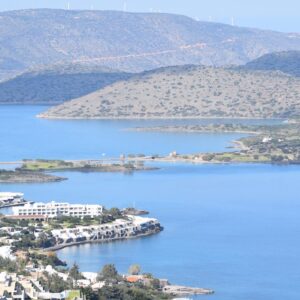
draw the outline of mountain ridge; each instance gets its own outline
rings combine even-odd
[[[188,17],[179,15],[152,13],[130,13],[114,11],[78,11],[43,9],[37,10],[19,10],[0,13],[0,79],[4,79],[33,67],[61,62],[81,62],[88,61],[101,64],[108,67],[128,72],[140,72],[147,70],[170,65],[200,64],[211,65],[222,65],[243,64],[266,53],[292,49],[300,49],[300,35],[248,28],[237,27],[218,23],[196,21]]]
[[[280,71],[289,75],[294,76],[300,77],[300,51],[285,51],[283,52],[277,52],[263,55],[263,56],[256,59],[250,62],[243,66],[240,66],[239,69],[246,70],[250,70],[273,71]]]
[[[0,83],[0,104],[57,104],[86,95],[118,81],[129,79],[133,74],[119,71],[96,65],[78,64],[54,64],[56,65],[44,66],[24,72],[6,81]]]

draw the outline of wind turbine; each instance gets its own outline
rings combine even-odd
[[[124,1],[123,6],[123,11],[126,12],[127,10],[127,3],[128,2]]]
[[[231,17],[231,25],[234,26],[235,26],[234,17]]]

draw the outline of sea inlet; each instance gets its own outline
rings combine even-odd
[[[299,299],[300,291],[300,217],[299,183],[300,177],[300,166],[287,166],[244,164],[210,165],[175,164],[161,164],[159,170],[128,174],[116,173],[89,173],[63,172],[59,175],[70,179],[62,182],[39,184],[0,184],[0,191],[24,192],[31,201],[64,201],[76,203],[99,203],[109,207],[126,207],[133,206],[150,211],[152,216],[159,219],[165,230],[159,234],[145,238],[104,244],[81,245],[63,249],[58,252],[59,257],[71,264],[76,261],[83,271],[98,271],[105,263],[114,263],[121,272],[126,272],[130,264],[139,263],[145,272],[150,272],[161,278],[167,278],[175,284],[213,288],[217,292],[209,297],[213,300],[243,300],[247,299],[264,300]],[[134,153],[155,154],[165,155],[171,152],[186,153],[205,151],[223,151],[231,141],[242,136],[237,134],[160,133],[124,131],[128,127],[185,124],[187,120],[181,121],[53,121],[36,119],[35,115],[48,108],[43,106],[0,106],[0,147],[1,161],[16,161],[25,158],[73,159],[96,158]],[[208,124],[213,120],[189,120],[193,124]],[[275,121],[248,120],[252,123],[271,123]]]

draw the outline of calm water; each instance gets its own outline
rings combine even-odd
[[[249,299],[266,300],[299,299],[300,291],[300,228],[298,186],[300,175],[300,166],[239,165],[207,165],[201,166],[177,164],[161,165],[161,170],[130,175],[118,174],[103,174],[59,173],[70,179],[61,183],[22,185],[0,185],[0,190],[21,191],[25,192],[28,199],[39,201],[59,200],[77,202],[101,203],[108,207],[116,206],[123,207],[135,205],[140,208],[150,210],[152,216],[159,218],[165,229],[161,234],[147,238],[102,245],[86,245],[60,250],[59,256],[70,263],[77,262],[83,271],[97,271],[106,263],[115,263],[121,272],[125,272],[131,263],[140,263],[144,271],[151,272],[160,277],[167,278],[174,283],[208,287],[216,290],[216,294],[209,297],[213,300],[242,300]],[[236,135],[139,133],[121,131],[125,128],[152,124],[158,125],[163,122],[61,121],[48,121],[34,119],[34,115],[44,108],[39,107],[3,106],[0,110],[1,161],[20,159],[24,157],[47,157],[66,158],[97,157],[103,153],[110,155],[118,155],[122,153],[167,153],[173,150],[181,152],[212,151],[222,151]]]
[[[167,154],[175,150],[180,153],[207,151],[222,151],[226,146],[230,146],[229,141],[237,137],[237,134],[200,134],[167,133],[133,132],[125,131],[126,128],[141,126],[183,124],[187,121],[75,121],[43,120],[34,118],[35,115],[46,109],[46,107],[36,106],[0,106],[0,135],[1,139],[0,146],[1,160],[19,160],[25,158],[63,158],[67,159],[86,158],[99,158],[104,154],[108,156],[118,156],[122,153],[128,154],[132,153],[157,154]],[[189,121],[190,124],[204,124],[211,123],[210,119],[200,121]]]

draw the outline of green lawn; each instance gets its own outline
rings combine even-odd
[[[78,290],[74,290],[70,291],[70,292],[67,298],[65,299],[68,300],[73,300],[77,298],[80,298],[80,291]]]
[[[24,161],[22,168],[24,170],[35,171],[44,170],[61,169],[72,168],[73,166],[73,164],[67,162],[55,160],[47,160],[43,161],[41,160],[34,160],[32,161]]]

